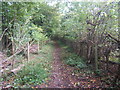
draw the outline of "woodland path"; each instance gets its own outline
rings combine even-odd
[[[55,45],[55,49],[53,53],[54,59],[52,67],[53,68],[52,71],[52,75],[50,77],[51,80],[46,83],[41,85],[40,88],[81,88],[85,87],[83,88],[87,87],[85,88],[92,87],[99,87],[98,83],[100,81],[98,80],[94,80],[94,78],[91,78],[87,76],[83,75],[80,77],[80,76],[73,73],[73,71],[75,68],[69,66],[64,64],[62,60],[61,59],[61,52],[62,50],[59,45],[55,42],[54,47]],[[93,83],[89,82],[90,81],[94,81]],[[94,82],[97,81],[96,84]]]
[[[55,49],[53,53],[54,61],[53,62],[52,69],[53,67],[52,74],[50,77],[51,79],[51,81],[50,81],[46,84],[41,85],[41,87],[54,88],[65,88],[74,87],[72,83],[70,82],[73,81],[73,80],[70,79],[74,79],[75,82],[75,80],[76,78],[71,75],[72,70],[67,66],[64,64],[63,63],[61,60],[61,49],[57,43],[55,42],[54,46],[55,44]]]

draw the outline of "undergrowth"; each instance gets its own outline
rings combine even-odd
[[[71,48],[68,46],[67,46],[63,43],[59,41],[58,43],[60,44],[63,49],[62,56],[64,62],[68,65],[79,68],[86,68],[87,66],[84,59],[77,55],[73,52],[72,48]]]
[[[41,49],[38,55],[36,54],[31,54],[31,60],[25,63],[24,65],[25,65],[21,71],[16,74],[18,75],[15,75],[14,80],[13,86],[16,87],[31,87],[31,85],[40,85],[41,83],[45,83],[46,81],[47,79],[48,81],[48,76],[50,75],[51,65],[52,59],[53,61],[52,54],[53,49],[52,45],[45,45],[44,47],[43,45],[42,51]]]
[[[79,68],[83,68],[87,67],[83,59],[84,58],[81,58],[76,55],[72,53],[70,53],[68,57],[67,55],[64,59],[65,63],[66,63],[71,66],[73,66]]]

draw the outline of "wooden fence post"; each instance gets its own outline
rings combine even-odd
[[[30,58],[30,51],[29,50],[30,46],[28,41],[28,45],[26,46],[28,46],[27,55],[27,59],[29,62]]]

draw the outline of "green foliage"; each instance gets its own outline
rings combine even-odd
[[[96,76],[100,76],[102,72],[101,70],[98,70],[94,71],[94,72]]]
[[[56,7],[60,6],[59,7],[60,17],[60,23],[59,28],[53,31],[53,36],[57,36],[62,38],[74,41],[74,40],[81,39],[85,38],[87,35],[87,33],[92,32],[87,30],[89,27],[92,30],[94,30],[94,26],[89,25],[86,21],[89,20],[93,23],[101,23],[97,26],[98,36],[97,34],[98,38],[101,34],[108,32],[118,37],[118,28],[117,30],[118,22],[117,24],[118,18],[118,14],[117,9],[118,11],[117,3],[115,2],[112,3],[108,2],[104,3],[100,2],[99,3],[95,2],[72,2],[66,3],[68,2],[59,3],[59,1],[57,5],[56,3]],[[115,22],[112,22],[113,21]]]
[[[51,63],[53,59],[52,57],[53,47],[49,44],[50,45],[46,45],[44,46],[39,54],[40,55],[35,55],[33,56],[33,54],[30,55],[32,56],[30,57],[36,57],[27,63],[26,61],[25,66],[26,67],[23,67],[21,71],[17,73],[17,74],[14,79],[14,87],[32,87],[29,85],[40,85],[41,83],[45,83],[48,78],[48,77],[50,74],[51,67],[50,63]]]
[[[36,10],[37,10],[35,14],[33,14],[33,18],[31,19],[32,23],[33,23],[38,26],[41,26],[42,30],[43,28],[44,33],[48,34],[47,35],[47,36],[51,36],[51,35],[53,31],[54,30],[58,28],[58,21],[59,23],[58,18],[59,16],[55,8],[54,8],[50,6],[45,3],[43,3],[39,4],[36,8]]]
[[[110,55],[109,60],[115,62],[120,63],[119,59],[120,61],[119,56],[119,51],[113,51],[115,52],[111,52]],[[118,56],[118,57],[117,58],[117,56]]]
[[[44,3],[25,2],[2,2],[2,8],[1,12],[3,17],[2,18],[2,32],[7,28],[9,29],[6,31],[4,36],[6,35],[9,40],[10,38],[10,41],[14,42],[15,46],[14,44],[15,50],[16,50],[22,46],[26,44],[30,41],[34,39],[34,40],[44,42],[42,41],[46,41],[49,39],[45,36],[49,34],[49,37],[52,30],[57,28],[57,14],[55,8],[51,7],[48,5]]]
[[[66,56],[65,61],[68,65],[77,67],[78,68],[83,68],[87,67],[83,59],[78,56],[74,54],[69,54],[71,55],[67,57]]]
[[[79,68],[83,68],[87,67],[87,66],[84,59],[74,53],[73,52],[73,51],[70,47],[59,41],[58,40],[59,45],[63,48],[62,54],[62,58],[65,63],[71,66],[73,66]]]
[[[24,46],[29,42],[34,39],[35,40],[39,43],[42,44],[46,41],[48,40],[48,36],[59,37],[67,41],[67,40],[75,42],[79,40],[84,41],[86,41],[90,47],[91,51],[95,51],[93,50],[95,44],[101,47],[104,47],[104,45],[107,41],[111,41],[107,38],[106,37],[106,33],[110,33],[117,38],[119,34],[118,29],[118,11],[119,7],[118,7],[116,2],[108,3],[110,2],[103,2],[105,3],[99,2],[88,2],[68,2],[70,3],[65,2],[57,3],[55,7],[48,5],[50,4],[49,0],[48,3],[44,3],[24,2],[2,2],[1,15],[2,13],[2,24],[0,26],[2,29],[0,32],[0,36],[4,31],[6,29],[5,33],[3,43],[4,41],[7,47],[12,44],[12,49],[16,51],[23,46]],[[29,85],[33,85],[40,84],[47,78],[50,66],[49,65],[51,58],[51,49],[48,48],[50,47],[47,47],[43,49],[45,50],[41,50],[40,53],[41,56],[36,56],[36,60],[29,61],[19,74],[15,77],[15,86]],[[67,55],[65,52],[63,60],[69,65],[74,66],[78,68],[82,68],[87,67],[83,59],[76,55],[70,52],[73,50],[67,49],[71,47],[69,47],[65,46],[64,49],[68,50]],[[111,61],[115,61],[119,62],[119,60],[115,58],[111,57],[109,58],[113,60]],[[100,74],[100,71],[96,71],[95,74]],[[100,40],[96,41],[97,37]],[[10,49],[7,51],[11,51],[11,47]],[[12,43],[7,43],[9,41]],[[90,23],[86,22],[89,21]],[[89,50],[84,50],[87,51]],[[90,56],[92,55],[87,55]]]
[[[48,76],[46,71],[45,71],[43,67],[41,67],[41,63],[37,63],[37,64],[31,66],[31,65],[29,64],[34,62],[29,62],[28,65],[25,66],[23,70],[22,68],[22,71],[18,73],[20,75],[15,78],[19,78],[14,80],[15,83],[19,83],[21,87],[21,85],[26,85],[26,84],[30,85],[34,85],[41,84],[46,77],[47,79],[47,75]]]
[[[44,34],[43,33],[43,29],[39,27],[35,26],[37,25],[32,24],[32,27],[31,25],[30,29],[32,33],[32,38],[37,41],[42,41],[40,42],[44,41],[47,41],[48,39],[46,35]]]
[[[13,43],[14,41],[14,44],[16,48],[16,50],[22,46],[25,45],[30,41],[31,41],[32,38],[31,37],[29,33],[29,24],[21,26],[21,24],[17,23],[15,23],[14,26],[16,28],[12,29],[11,28],[12,32],[8,32],[9,38]],[[13,32],[14,32],[14,33],[13,34]]]

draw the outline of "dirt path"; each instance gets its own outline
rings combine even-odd
[[[61,61],[61,56],[60,58],[61,53],[61,49],[56,43],[55,45],[55,50],[53,54],[54,58],[53,69],[51,79],[53,80],[49,83],[48,87],[50,87],[55,88],[53,87],[59,88],[64,87],[68,87],[69,83],[68,75],[66,76],[65,77],[66,73],[67,72],[62,72],[65,70],[64,65]]]
[[[85,88],[85,87],[87,88],[90,87],[88,88],[93,87],[99,87],[99,80],[100,79],[96,80],[95,79],[88,76],[82,75],[84,74],[78,75],[74,74],[73,71],[75,68],[69,66],[64,64],[61,59],[61,49],[57,43],[55,43],[55,49],[53,55],[54,57],[54,61],[52,66],[53,70],[52,71],[52,75],[50,77],[51,80],[50,81],[49,80],[47,84],[43,84],[39,87],[42,88]]]
[[[62,63],[61,59],[60,55],[61,57],[61,49],[57,43],[55,43],[55,49],[53,54],[54,58],[53,66],[51,67],[53,67],[52,74],[50,77],[51,79],[51,81],[50,81],[46,84],[41,85],[42,89],[43,87],[52,88],[65,88],[74,87],[72,83],[71,82],[70,77],[71,79],[71,69],[68,68],[70,67],[68,67]],[[73,76],[72,77],[73,79]]]

